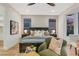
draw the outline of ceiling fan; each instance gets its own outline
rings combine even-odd
[[[55,6],[55,4],[53,3],[45,3],[51,6]],[[28,6],[32,6],[33,5],[37,3],[29,3]]]

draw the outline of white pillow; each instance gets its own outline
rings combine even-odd
[[[31,34],[33,33],[32,29],[31,32],[30,30]]]
[[[63,39],[60,39],[58,40],[54,37],[53,36],[49,45],[49,49],[56,52],[56,53],[60,55],[61,49],[62,47]]]

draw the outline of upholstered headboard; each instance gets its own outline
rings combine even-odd
[[[45,30],[45,31],[50,29],[47,27],[32,27],[29,29],[34,31],[35,30]]]

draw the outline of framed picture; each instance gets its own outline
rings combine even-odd
[[[10,21],[10,35],[14,35],[19,33],[19,26],[18,22],[11,20]]]

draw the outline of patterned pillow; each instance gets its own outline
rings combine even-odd
[[[49,49],[55,51],[56,53],[60,55],[62,45],[63,41],[63,39],[59,39],[54,37],[53,36],[49,45]]]

